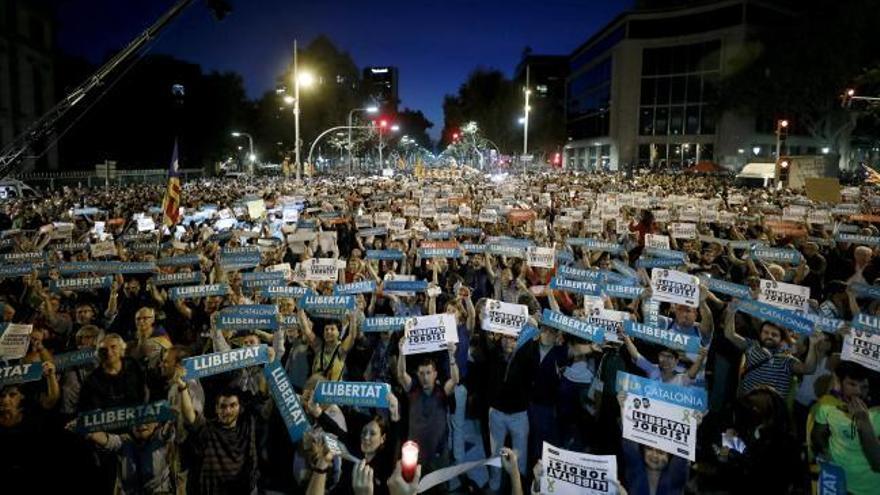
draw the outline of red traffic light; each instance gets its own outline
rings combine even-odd
[[[456,132],[452,134],[452,139],[454,140],[458,140],[459,138],[459,134],[460,133]]]
[[[555,165],[557,165],[561,164],[561,154],[558,152],[554,154],[552,163]]]
[[[386,119],[383,119],[379,120],[379,125],[381,128],[385,128],[388,126],[388,122]]]

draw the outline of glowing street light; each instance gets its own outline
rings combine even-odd
[[[378,113],[379,109],[375,104],[367,107],[352,109],[348,115],[348,150],[349,174],[353,173],[353,147],[352,140],[353,118],[353,114],[356,112],[365,112],[369,114]]]

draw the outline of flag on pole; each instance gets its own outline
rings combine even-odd
[[[177,140],[175,140],[172,157],[168,172],[169,183],[163,201],[162,209],[163,211],[163,223],[167,226],[171,226],[176,225],[179,219],[179,211],[181,200],[181,191],[178,173],[178,149]]]

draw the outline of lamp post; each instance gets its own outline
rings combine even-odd
[[[369,107],[352,109],[348,115],[348,150],[349,172],[350,174],[353,173],[353,154],[352,137],[353,119],[353,115],[355,112],[362,111],[368,113],[374,113],[378,112],[378,107],[374,106]]]
[[[300,73],[298,67],[298,54],[297,41],[294,39],[294,72],[293,76],[294,82],[294,93],[293,98],[295,122],[295,157],[296,179],[298,182],[301,178],[301,167],[300,152],[301,148],[300,129],[300,85],[307,87],[313,83],[313,76],[307,72]],[[284,100],[289,102],[288,97]]]
[[[783,139],[783,134],[787,132],[789,124],[788,120],[782,119],[777,122],[776,131],[776,160],[779,161],[781,156],[781,143]]]
[[[526,81],[524,89],[525,98],[524,109],[524,116],[523,123],[524,127],[523,142],[523,165],[525,170],[525,156],[528,155],[528,139],[529,119],[530,107],[529,103],[531,91],[529,88],[530,80],[530,66],[526,65]]]
[[[252,167],[256,159],[256,156],[254,151],[253,140],[252,136],[248,133],[236,131],[231,132],[232,137],[241,137],[243,136],[247,138],[249,143],[249,154],[248,158],[250,163]]]

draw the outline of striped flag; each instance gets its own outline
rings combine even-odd
[[[171,226],[176,225],[179,219],[179,211],[181,200],[181,191],[178,173],[178,149],[177,140],[175,140],[171,162],[168,173],[169,179],[168,186],[163,201],[162,209],[163,211],[163,223],[167,226]]]

